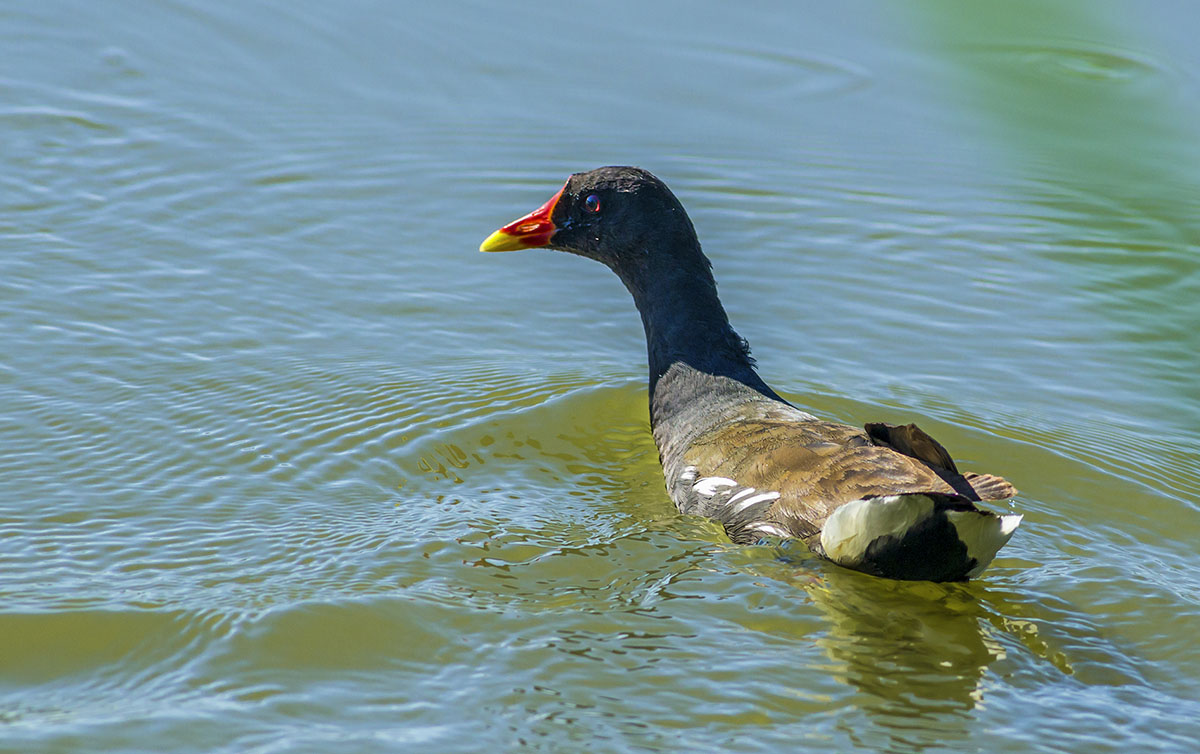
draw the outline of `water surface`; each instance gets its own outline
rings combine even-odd
[[[1188,3],[1016,2],[973,9],[953,3],[543,5],[176,2],[155,4],[23,3],[0,10],[0,565],[0,749],[7,751],[781,751],[1191,752],[1200,733],[1200,481],[1200,193],[1198,18]],[[574,170],[637,163],[666,179],[692,213],[735,327],[751,341],[766,381],[806,410],[843,421],[915,421],[941,440],[964,468],[1001,474],[1016,483],[1025,524],[983,579],[964,586],[887,582],[834,568],[793,544],[732,547],[715,524],[674,513],[647,429],[644,347],[637,314],[616,278],[593,262],[547,252],[481,256],[474,249],[493,228],[542,203]]]

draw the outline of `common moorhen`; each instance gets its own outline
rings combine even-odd
[[[842,566],[889,578],[944,581],[963,580],[980,574],[1021,523],[1020,515],[999,515],[976,507],[975,501],[1008,499],[1017,491],[999,476],[960,472],[945,448],[915,425],[866,424],[865,430],[820,419],[789,404],[764,383],[755,370],[746,341],[732,329],[718,296],[711,268],[683,206],[663,182],[645,170],[631,167],[605,167],[571,176],[561,190],[537,210],[499,229],[482,243],[480,251],[506,251],[542,246],[599,260],[613,270],[628,288],[642,317],[648,347],[650,420],[670,496],[681,512],[719,520],[734,543],[753,543],[766,537],[799,538],[814,552]]]

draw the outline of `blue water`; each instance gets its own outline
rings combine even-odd
[[[26,3],[0,9],[0,729],[0,751],[782,751],[1191,752],[1200,733],[1200,517],[1200,267],[1198,18],[1187,2],[758,4],[558,4],[180,3]],[[570,173],[604,164],[639,164],[668,181],[695,221],[734,325],[752,344],[765,380],[800,407],[841,422],[917,422],[949,448],[961,467],[1012,479],[1023,528],[981,580],[964,585],[883,582],[817,561],[798,544],[732,547],[717,525],[673,511],[649,435],[641,323],[618,280],[597,264],[545,251],[480,256],[482,237],[546,200]]]

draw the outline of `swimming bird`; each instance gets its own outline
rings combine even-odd
[[[976,506],[977,502],[1009,499],[1017,492],[1003,477],[959,471],[947,450],[915,425],[866,424],[863,429],[817,418],[785,401],[759,377],[747,343],[732,328],[718,295],[711,267],[683,205],[659,178],[635,167],[604,167],[572,175],[544,205],[492,233],[479,248],[491,252],[543,247],[598,260],[614,271],[631,293],[644,325],[648,351],[650,419],[669,495],[681,513],[705,516],[721,523],[733,543],[753,543],[772,538],[799,538],[816,554],[845,567],[894,580],[964,581],[980,574],[1021,523],[1021,515],[999,515]]]

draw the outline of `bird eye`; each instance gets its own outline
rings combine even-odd
[[[586,210],[590,213],[598,213],[600,210],[600,198],[595,194],[589,194],[586,198],[584,204]]]

